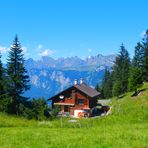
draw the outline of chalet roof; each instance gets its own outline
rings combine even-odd
[[[80,84],[82,85],[74,85],[74,87],[81,91],[85,94],[92,98],[95,97],[99,96],[100,94],[100,93],[91,87],[84,84]]]
[[[100,95],[100,92],[99,92],[91,87],[83,83],[83,84],[78,85],[80,84],[74,85],[59,93],[49,99],[50,100],[51,100],[57,96],[64,93],[66,91],[70,89],[73,89],[74,88],[80,91],[91,98],[92,98],[96,97]]]

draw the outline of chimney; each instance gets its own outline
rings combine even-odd
[[[78,83],[77,79],[74,80],[74,85],[77,85]]]
[[[81,78],[80,81],[80,85],[83,84],[83,78]]]

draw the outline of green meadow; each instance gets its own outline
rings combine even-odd
[[[120,106],[120,110],[118,113],[118,103],[116,98],[113,98],[109,105],[112,106],[112,112],[108,116],[104,116],[97,118],[81,119],[59,118],[52,120],[46,121],[42,121],[28,120],[21,118],[0,113],[0,148],[62,148],[148,148],[148,82],[140,89],[145,89],[139,96],[135,97],[131,97],[132,92],[126,94],[119,102]],[[68,120],[77,120],[77,122],[72,123]]]

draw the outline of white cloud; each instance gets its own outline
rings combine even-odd
[[[140,35],[140,37],[144,38],[143,37],[145,36],[146,32],[147,31],[143,31]]]
[[[22,49],[24,54],[27,53],[27,47],[23,46]]]
[[[0,52],[2,53],[6,53],[9,49],[7,47],[1,46],[0,47]]]
[[[28,52],[28,48],[25,46],[22,47],[23,53],[25,56],[29,56],[31,54]]]
[[[54,54],[56,52],[50,49],[45,49],[44,51],[40,52],[40,54],[38,55],[43,56],[50,56]]]
[[[88,48],[88,52],[92,52],[92,49]]]
[[[11,48],[5,47],[0,45],[0,51],[1,53],[5,53],[9,51],[10,49]],[[23,50],[23,54],[28,55],[29,54],[27,50],[27,47],[25,46],[24,45],[21,49]],[[12,48],[12,45],[11,46]]]
[[[37,48],[40,49],[44,48],[43,47],[43,45],[39,44]]]

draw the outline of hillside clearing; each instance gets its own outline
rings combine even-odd
[[[4,114],[0,114],[0,147],[5,148],[37,148],[58,147],[62,148],[69,147],[78,147],[85,148],[89,147],[102,148],[106,148],[110,147],[117,148],[121,147],[122,148],[148,148],[148,82],[140,89],[146,89],[143,94],[138,96],[134,99],[131,98],[131,93],[126,94],[124,98],[120,99],[120,112],[118,112],[118,103],[116,99],[113,99],[110,103],[111,106],[113,106],[112,114],[111,115],[98,118],[94,119],[79,119],[81,127],[76,123],[72,124],[68,122],[69,118],[58,119],[50,121],[45,121],[39,122],[32,120],[28,121],[28,120],[22,118],[18,118],[10,116]],[[62,126],[60,125],[62,121]]]

